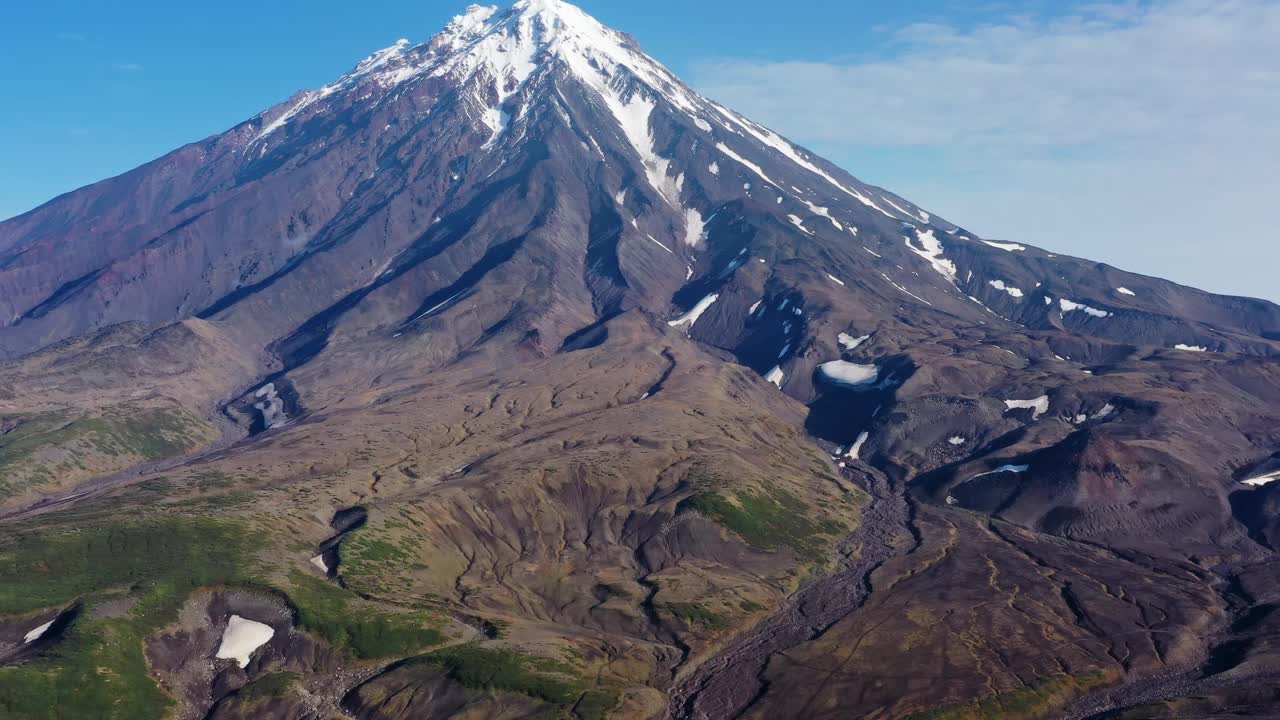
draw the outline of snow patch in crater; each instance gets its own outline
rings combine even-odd
[[[231,615],[220,645],[215,655],[216,658],[233,660],[243,669],[249,664],[251,655],[270,640],[274,635],[274,629],[268,625],[244,618],[238,615]]]
[[[822,363],[818,368],[820,375],[834,384],[850,387],[857,387],[869,385],[875,383],[879,377],[879,369],[874,365],[865,365],[839,360]]]

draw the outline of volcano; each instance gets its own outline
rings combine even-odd
[[[1280,450],[1280,305],[1217,295],[1018,242],[989,239],[853,175],[689,87],[626,36],[561,0],[521,0],[507,10],[473,5],[426,43],[395,42],[323,88],[304,91],[235,127],[0,224],[0,580],[0,659],[0,704],[12,717],[44,717],[24,675],[51,664],[76,697],[119,698],[105,717],[262,718],[629,717],[988,717],[1185,717],[1252,702],[1266,713],[1280,706],[1253,688],[1278,676],[1273,493],[1263,478]],[[3,644],[77,601],[84,607],[37,661]],[[213,657],[233,614],[273,630],[246,658]],[[124,634],[129,671],[78,677],[70,667],[98,667]],[[143,607],[127,624],[112,607]]]

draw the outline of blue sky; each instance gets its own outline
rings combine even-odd
[[[634,34],[648,51],[703,91],[823,154],[863,179],[883,185],[982,235],[1023,241],[1216,290],[1280,299],[1267,266],[1280,265],[1280,237],[1260,215],[1280,194],[1271,158],[1280,157],[1280,43],[1280,0],[1123,0],[1082,4],[1035,2],[764,0],[580,0],[579,5],[607,24]],[[398,37],[423,42],[467,3],[435,0],[378,2],[224,0],[215,6],[159,0],[49,0],[7,8],[0,30],[0,63],[6,107],[0,125],[0,218],[18,214],[68,190],[127,170],[174,148],[228,128],[303,88],[321,86]]]

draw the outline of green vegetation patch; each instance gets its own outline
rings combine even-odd
[[[64,604],[84,595],[113,588],[126,587],[150,601],[150,613],[175,609],[188,592],[199,586],[247,580],[245,569],[250,557],[241,526],[230,522],[194,517],[146,519],[66,530],[26,532],[0,543],[0,614],[16,614]]]
[[[297,609],[299,625],[336,646],[347,649],[360,659],[403,657],[442,643],[446,638],[436,625],[439,620],[423,612],[399,614],[382,613],[363,607],[355,608],[352,603],[359,600],[357,596],[329,582],[298,572],[290,573],[291,591],[287,594]]]
[[[56,656],[17,666],[0,668],[0,717],[15,720],[69,720],[73,718],[92,718],[96,720],[130,720],[166,717],[171,700],[149,678],[142,652],[141,637],[135,624],[129,621],[87,620],[72,626],[56,648]]]
[[[704,492],[691,496],[680,503],[679,510],[696,511],[733,531],[751,546],[762,550],[773,551],[785,546],[794,550],[801,558],[811,561],[819,561],[835,535],[844,529],[840,524],[829,520],[813,520],[809,508],[795,496],[779,488],[767,487],[761,490],[746,490],[735,493],[733,500],[715,492]]]
[[[86,607],[48,656],[19,666],[0,668],[0,717],[27,720],[63,720],[74,718],[121,720],[165,717],[171,700],[149,678],[143,655],[143,639],[175,618],[177,610],[188,594],[200,586],[251,581],[247,573],[253,564],[240,528],[236,524],[201,518],[152,518],[73,530],[57,529],[24,532],[0,541],[0,614],[15,614],[67,604],[82,597]],[[91,608],[111,590],[124,590],[137,601],[127,615],[119,618],[93,618]]]
[[[1086,690],[1107,683],[1107,675],[1099,670],[1075,675],[1059,674],[1042,679],[1029,687],[995,695],[970,703],[949,706],[911,715],[907,720],[1017,720],[1044,717],[1059,709],[1075,696]]]
[[[301,676],[297,673],[291,672],[276,672],[264,676],[243,687],[234,694],[238,700],[250,701],[281,697],[287,695],[296,684]]]
[[[109,410],[98,416],[72,417],[64,413],[50,413],[14,419],[19,423],[14,429],[0,437],[0,496],[10,495],[28,487],[56,480],[72,480],[146,461],[179,455],[212,438],[214,430],[209,424],[175,408],[125,406]]]
[[[518,653],[507,648],[487,647],[476,644],[465,644],[442,649],[410,661],[409,665],[424,665],[440,668],[452,679],[465,687],[478,690],[515,692],[554,704],[574,707],[577,715],[584,718],[603,718],[618,702],[617,694],[612,689],[591,687],[589,683],[581,678],[577,669],[568,663],[554,659]]]
[[[725,618],[700,603],[690,602],[665,603],[664,607],[687,625],[697,625],[713,629],[722,629],[729,626]]]

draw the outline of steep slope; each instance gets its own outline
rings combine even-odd
[[[46,696],[78,688],[75,701],[128,717],[497,717],[979,716],[993,706],[1016,718],[1166,702],[1274,678],[1275,459],[1280,443],[1280,306],[1216,295],[1011,242],[987,240],[848,173],[690,89],[626,37],[560,0],[522,0],[507,10],[473,6],[427,43],[397,42],[322,89],[305,91],[233,129],[0,224],[0,445],[0,709],[15,717],[50,717]],[[234,612],[274,631],[249,664],[210,657]],[[29,648],[23,635],[53,617],[70,619]]]

